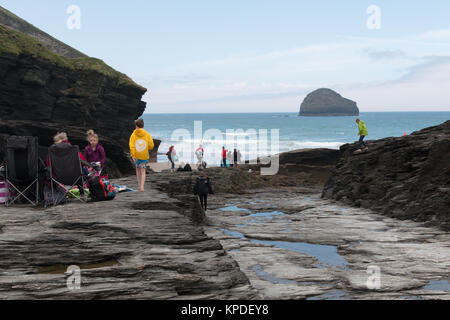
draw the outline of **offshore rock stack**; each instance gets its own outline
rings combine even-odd
[[[341,95],[330,89],[322,88],[314,91],[307,95],[301,105],[300,109],[299,116],[359,116],[359,111],[356,102],[342,97]]]

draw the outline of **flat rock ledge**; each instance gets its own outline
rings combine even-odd
[[[250,286],[249,281],[237,264],[225,251],[219,241],[207,236],[202,227],[191,220],[190,212],[193,208],[190,204],[182,203],[150,187],[145,193],[135,192],[121,193],[112,201],[83,204],[75,202],[45,210],[23,206],[1,207],[0,238],[0,299],[249,299],[258,298],[255,290]],[[71,264],[81,267],[81,288],[77,290],[68,290],[66,270]],[[134,176],[117,181],[130,187],[135,187]]]

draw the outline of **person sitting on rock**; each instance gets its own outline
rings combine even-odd
[[[368,132],[366,126],[364,122],[358,118],[357,120],[356,118],[356,122],[358,125],[358,135],[360,136],[359,143],[359,149],[361,150],[368,150],[367,144],[364,142],[364,138],[368,135]],[[364,149],[363,148],[364,146]]]
[[[103,169],[106,158],[105,152],[103,146],[99,143],[99,139],[97,134],[92,130],[87,131],[87,139],[89,143],[84,150],[83,154],[86,160],[90,163],[100,163],[101,169],[102,167]]]
[[[197,176],[196,182],[194,186],[194,195],[198,195],[201,205],[202,208],[206,213],[207,209],[207,202],[208,194],[213,194],[212,185],[210,180],[207,176],[203,170],[198,178]]]
[[[68,135],[64,132],[59,132],[53,137],[54,145],[57,145],[62,143],[71,144],[68,140]],[[92,165],[88,162],[87,162],[85,158],[81,152],[79,152],[79,157],[82,167],[82,172],[84,176],[88,176],[89,173],[87,167],[92,167]],[[80,196],[82,199],[86,199],[85,196],[84,186],[82,184],[80,180],[77,182],[77,186],[80,192]],[[50,159],[48,155],[47,156],[47,167],[50,167]]]

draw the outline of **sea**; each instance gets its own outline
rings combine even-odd
[[[337,149],[344,144],[354,142],[359,139],[357,127],[355,120],[359,118],[365,122],[368,130],[367,140],[379,139],[389,137],[399,137],[430,126],[438,125],[450,119],[450,112],[362,112],[359,117],[301,117],[296,113],[242,113],[180,114],[144,114],[145,128],[154,138],[162,141],[158,151],[158,162],[168,162],[166,154],[170,146],[174,146],[180,163],[193,163],[197,161],[194,153],[201,143],[204,150],[204,160],[211,165],[218,165],[221,161],[221,151],[223,146],[228,150],[241,150],[242,160],[250,160],[258,157],[276,154],[293,150],[309,148],[326,148]]]

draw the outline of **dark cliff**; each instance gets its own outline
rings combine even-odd
[[[11,12],[0,6],[0,24],[25,34],[33,38],[38,41],[46,48],[57,54],[70,58],[78,58],[87,57],[86,55],[73,48],[62,42],[54,38],[48,34],[37,28],[32,25],[26,21],[15,15]]]
[[[89,129],[94,129],[99,135],[110,162],[108,171],[114,175],[132,173],[133,167],[126,153],[128,149],[128,139],[134,128],[133,121],[144,113],[146,103],[140,100],[147,90],[133,82],[129,77],[113,69],[98,59],[87,57],[70,58],[56,53],[40,42],[25,33],[19,32],[3,25],[4,19],[0,14],[0,143],[2,143],[2,136],[19,134],[38,136],[43,150],[51,144],[53,135],[58,131],[66,131],[71,142],[77,144],[82,148],[86,145],[85,132]]]
[[[438,225],[446,230],[450,230],[450,120],[440,125],[424,129],[407,136],[395,138],[387,138],[369,142],[369,152],[356,155],[352,153],[356,148],[356,144],[347,144],[341,147],[341,157],[334,171],[324,187],[323,197],[342,201],[351,205],[369,208],[386,215],[402,219],[413,219],[419,221],[425,221]]]
[[[299,116],[359,116],[359,111],[356,102],[342,97],[341,95],[330,89],[322,88],[314,91],[307,95],[301,105],[300,109]]]

